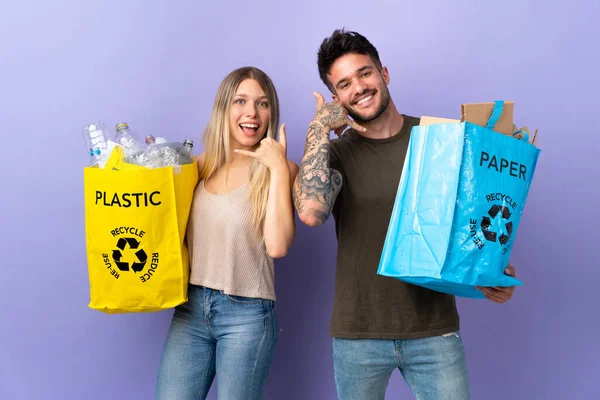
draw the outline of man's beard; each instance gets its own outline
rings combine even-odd
[[[352,117],[353,120],[360,124],[362,122],[368,122],[372,121],[376,119],[385,111],[389,104],[390,100],[390,95],[387,86],[383,86],[383,91],[380,91],[381,95],[381,103],[377,110],[371,117],[366,117],[359,114],[355,112],[351,108],[347,107],[346,108],[348,115]]]

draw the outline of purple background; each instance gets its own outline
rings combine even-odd
[[[314,109],[313,89],[326,93],[316,71],[316,51],[321,39],[342,25],[364,33],[377,47],[391,75],[390,90],[401,113],[458,117],[460,103],[501,99],[516,100],[515,122],[540,129],[539,145],[543,149],[512,257],[524,284],[509,303],[499,306],[486,301],[459,300],[474,399],[600,399],[598,296],[598,198],[600,138],[596,100],[600,88],[598,50],[600,6],[593,0],[574,2],[509,0],[501,2],[449,1],[320,1],[278,2],[114,1],[88,2],[57,0],[50,2],[23,0],[0,5],[0,125],[3,141],[0,150],[2,167],[0,300],[0,399],[152,399],[161,348],[172,312],[134,315],[105,315],[87,308],[89,298],[84,236],[82,167],[88,162],[80,131],[83,124],[100,118],[112,126],[124,119],[142,134],[161,134],[179,141],[188,136],[198,139],[207,121],[218,84],[229,71],[242,65],[256,65],[272,76],[281,97],[283,120],[288,125],[289,157],[300,162],[307,128]],[[335,237],[332,222],[315,230],[299,225],[295,244],[287,257],[277,263],[278,306],[282,335],[268,384],[267,399],[334,399],[335,395],[329,328],[334,276]],[[387,392],[388,398],[412,398],[398,371],[394,372]]]

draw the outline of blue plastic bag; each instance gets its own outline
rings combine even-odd
[[[467,122],[413,127],[408,150],[378,270],[378,274],[446,293],[467,297],[480,298],[485,297],[475,286],[520,286],[520,280],[504,275],[534,173],[540,151],[525,138],[521,141],[491,130],[502,112],[503,102],[497,102],[486,128]]]

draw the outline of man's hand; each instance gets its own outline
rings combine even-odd
[[[477,287],[477,289],[484,293],[485,297],[489,300],[499,304],[504,303],[509,300],[512,296],[514,292],[515,287],[514,286],[510,287]],[[505,269],[504,273],[509,276],[516,277],[516,269],[509,264]]]
[[[333,130],[336,135],[340,136],[347,126],[351,126],[358,131],[363,132],[367,130],[359,125],[348,117],[348,114],[341,104],[334,102],[325,103],[324,97],[318,92],[313,93],[317,101],[314,119],[313,121],[318,123],[321,126],[328,131]]]

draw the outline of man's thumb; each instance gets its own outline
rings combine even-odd
[[[313,94],[315,97],[317,101],[316,107],[318,107],[324,104],[325,102],[323,95],[318,92],[313,92]]]

